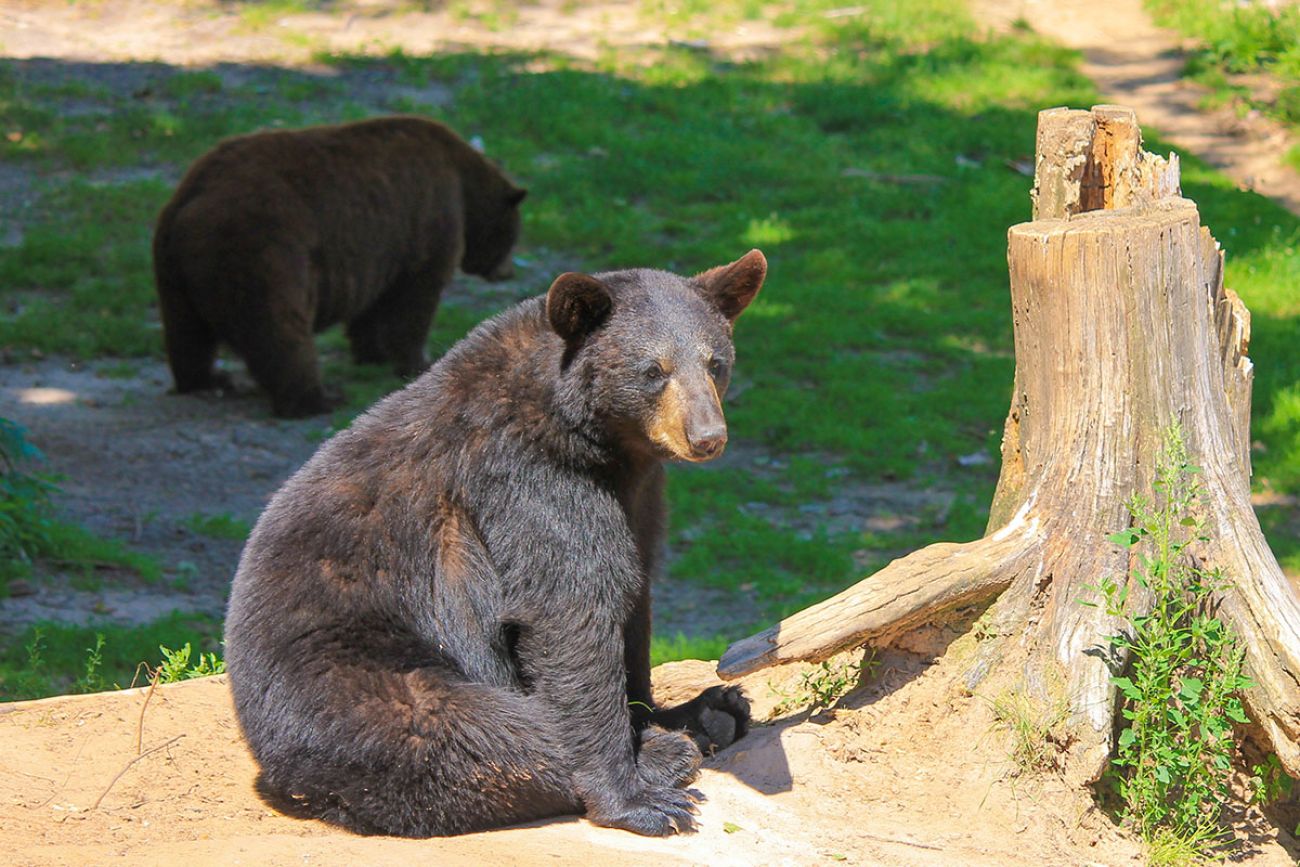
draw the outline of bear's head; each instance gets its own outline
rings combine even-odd
[[[721,402],[729,382],[735,355],[732,340],[732,323],[756,296],[765,278],[767,263],[761,251],[753,250],[737,261],[688,278],[661,271],[641,269],[597,274],[566,273],[557,278],[546,295],[546,314],[552,328],[564,340],[563,375],[574,398],[583,401],[586,419],[595,419],[627,449],[663,459],[706,461],[721,454],[728,438]]]
[[[512,252],[520,233],[520,206],[527,194],[527,190],[513,185],[494,164],[484,159],[484,167],[487,177],[472,185],[467,185],[465,207],[466,220],[464,249],[461,264],[462,271],[493,281],[508,279],[514,275]]]

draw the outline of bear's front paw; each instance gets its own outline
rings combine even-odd
[[[640,792],[606,809],[589,809],[586,817],[596,825],[623,829],[647,836],[667,836],[671,834],[691,832],[696,829],[695,815],[702,795],[695,790],[648,786]]]
[[[649,786],[661,786],[680,787],[690,784],[698,777],[702,756],[699,748],[692,738],[683,732],[670,732],[656,726],[649,726],[641,733],[641,744],[637,759],[638,774],[642,782]]]
[[[738,686],[715,686],[706,690],[691,703],[695,708],[695,723],[690,729],[702,753],[711,755],[718,750],[729,746],[748,732],[751,715],[749,701]]]

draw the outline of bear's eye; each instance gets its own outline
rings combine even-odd
[[[708,372],[713,379],[718,379],[725,375],[727,371],[727,365],[722,359],[714,358],[708,362]]]
[[[667,373],[662,364],[657,361],[651,361],[644,367],[644,375],[647,380],[652,382],[659,381],[667,377]]]

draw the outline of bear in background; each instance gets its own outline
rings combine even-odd
[[[722,453],[728,435],[721,404],[734,364],[732,324],[760,290],[767,267],[758,250],[692,278],[647,269],[558,276],[546,295],[522,303],[481,324],[416,381],[381,401],[325,444],[276,494],[249,537],[234,581],[226,625],[226,662],[241,727],[261,768],[260,789],[282,808],[363,832],[413,836],[449,835],[567,814],[649,836],[692,829],[697,794],[683,788],[696,778],[702,752],[725,747],[747,732],[750,706],[737,687],[714,687],[678,708],[657,708],[650,690],[650,581],[660,562],[665,529],[664,460],[706,461]]]
[[[429,365],[423,349],[440,296],[457,268],[493,280],[511,275],[511,251],[519,235],[519,206],[527,192],[511,183],[495,165],[442,124],[416,117],[387,117],[334,126],[256,133],[223,141],[192,166],[159,216],[153,242],[154,266],[167,354],[177,392],[186,393],[226,385],[214,369],[218,343],[225,342],[244,359],[253,378],[270,394],[275,415],[295,418],[327,411],[333,406],[322,387],[313,334],[342,322],[358,363],[389,363],[400,376],[415,376]]]

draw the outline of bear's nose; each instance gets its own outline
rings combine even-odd
[[[694,456],[701,459],[711,459],[722,453],[727,441],[727,432],[725,426],[708,427],[689,437],[689,442]]]

